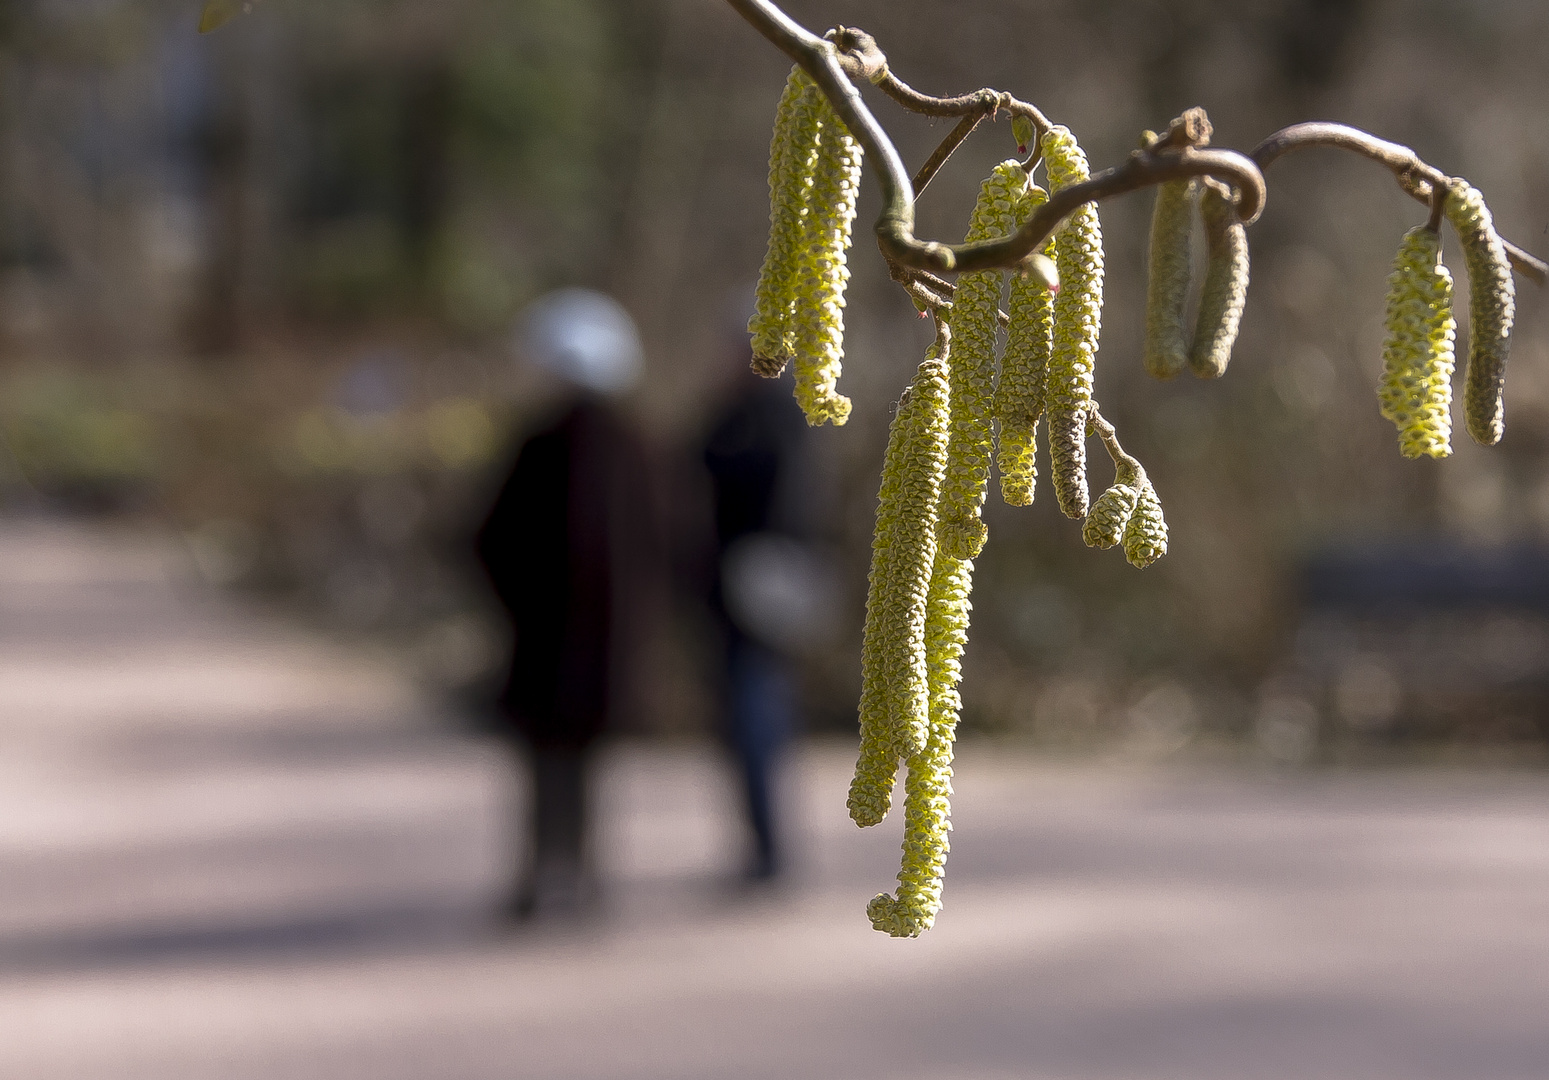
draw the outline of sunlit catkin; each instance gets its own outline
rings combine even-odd
[[[1154,488],[1141,470],[1139,475],[1138,496],[1134,511],[1123,533],[1122,541],[1127,560],[1137,568],[1143,569],[1162,557],[1167,552],[1168,532],[1160,502]]]
[[[973,558],[982,549],[987,532],[980,513],[986,494],[992,454],[992,428],[999,305],[1004,271],[995,270],[962,274],[958,279],[951,316],[953,351],[951,366],[951,430],[946,478],[942,487],[940,540],[944,553],[957,558]],[[999,164],[982,185],[966,239],[970,242],[1000,237],[1014,231],[1027,187],[1026,173],[1015,159]]]
[[[895,937],[914,937],[931,928],[942,905],[942,877],[949,848],[951,783],[954,739],[961,705],[957,687],[961,672],[961,657],[968,633],[973,563],[938,554],[931,581],[926,635],[930,691],[930,730],[927,745],[909,759],[905,791],[905,830],[902,863],[895,895],[879,894],[869,902],[867,912],[874,928]]]
[[[1397,426],[1401,453],[1408,458],[1448,456],[1451,452],[1451,385],[1454,368],[1455,324],[1452,313],[1452,280],[1448,269],[1440,263],[1440,235],[1426,225],[1409,230],[1402,242],[1390,278],[1386,314],[1386,335],[1383,352],[1384,369],[1379,386],[1380,411]]]
[[[930,717],[926,644],[927,599],[936,552],[937,508],[946,456],[949,357],[942,354],[947,339],[944,334],[927,355],[900,403],[891,426],[879,493],[863,642],[860,712],[861,750],[848,801],[851,817],[863,827],[879,823],[888,812],[896,765],[926,745]]]
[[[795,398],[813,427],[829,421],[838,427],[848,419],[852,402],[836,390],[843,354],[845,289],[849,278],[847,260],[861,172],[861,149],[825,98],[820,103],[821,128],[817,158],[798,254],[798,286],[793,318],[795,334]]]
[[[1208,261],[1189,361],[1194,374],[1202,378],[1219,378],[1227,369],[1245,305],[1249,279],[1250,261],[1245,228],[1238,218],[1234,203],[1214,185],[1206,184],[1200,202],[1207,243]]]
[[[770,151],[770,230],[767,252],[758,280],[754,313],[748,324],[751,339],[753,371],[765,377],[778,377],[795,350],[795,336],[792,322],[800,275],[799,255],[819,145],[823,96],[817,87],[799,67],[793,67],[778,108]]]
[[[1089,501],[1086,480],[1086,425],[1092,406],[1093,375],[1100,330],[1104,273],[1101,228],[1095,204],[1087,203],[1072,214],[1056,235],[1055,250],[1062,285],[1053,302],[1053,339],[1046,390],[1046,409],[1053,484],[1062,511],[1071,518],[1085,517]],[[1056,191],[1089,178],[1089,166],[1085,155],[1067,128],[1056,124],[1043,138],[1042,149],[1052,189]]]
[[[1189,364],[1189,341],[1186,324],[1186,308],[1190,283],[1190,238],[1197,181],[1190,179],[1164,183],[1158,186],[1151,223],[1146,314],[1146,338],[1143,359],[1146,370],[1157,379],[1170,379],[1181,373]]]
[[[997,460],[1002,498],[1008,505],[1029,505],[1033,501],[1036,478],[1036,426],[1044,411],[1048,362],[1052,346],[1054,292],[1034,273],[1012,276],[1008,307],[1010,322],[995,399],[995,409],[998,422]],[[1024,199],[1019,222],[1049,198],[1041,188],[1030,185]],[[1054,255],[1054,242],[1052,238],[1040,252],[1051,259]]]
[[[1481,193],[1462,180],[1456,180],[1445,198],[1444,211],[1460,240],[1469,277],[1470,303],[1470,341],[1464,393],[1464,413],[1468,433],[1481,445],[1496,445],[1504,433],[1504,380],[1514,318],[1515,297],[1511,266]]]

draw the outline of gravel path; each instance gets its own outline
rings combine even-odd
[[[789,798],[802,846],[800,872],[781,892],[748,896],[725,884],[737,843],[724,770],[703,746],[618,746],[604,762],[600,849],[610,887],[604,914],[589,922],[504,931],[487,914],[501,891],[515,781],[497,748],[439,722],[392,663],[298,631],[196,585],[177,546],[161,538],[46,522],[0,522],[0,1077],[28,1080],[320,1078],[856,1078],[860,1080],[1542,1080],[1549,1075],[1549,776],[1502,772],[1238,772],[1182,767],[1062,765],[970,744],[961,759],[947,906],[935,931],[916,942],[893,942],[868,930],[861,909],[895,872],[897,822],[863,834],[844,819],[845,748],[808,746],[790,769]]]

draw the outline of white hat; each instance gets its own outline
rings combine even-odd
[[[536,364],[575,385],[606,396],[624,394],[638,381],[643,364],[643,352],[636,325],[626,310],[612,298],[592,290],[569,288],[549,293],[531,304],[522,317],[517,336],[517,350]]]

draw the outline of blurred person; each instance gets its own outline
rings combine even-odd
[[[518,345],[528,360],[560,379],[567,393],[558,417],[526,440],[477,537],[478,556],[513,625],[514,641],[509,673],[499,700],[501,718],[526,749],[532,775],[526,844],[507,911],[513,917],[580,912],[593,906],[598,894],[588,829],[589,777],[596,741],[610,725],[622,673],[628,669],[651,551],[650,513],[642,443],[615,404],[638,381],[642,352],[633,320],[615,301],[599,293],[567,288],[536,301],[525,316]]]
[[[739,335],[738,358],[742,371],[724,408],[710,426],[701,455],[711,481],[716,556],[709,582],[709,602],[720,634],[720,733],[737,763],[753,849],[745,873],[750,882],[770,881],[779,875],[785,861],[775,785],[779,766],[798,724],[796,675],[792,660],[807,644],[822,605],[819,562],[805,541],[797,478],[807,439],[807,424],[792,398],[789,379],[766,380],[747,371],[745,335]]]

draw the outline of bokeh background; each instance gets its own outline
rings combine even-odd
[[[455,688],[478,681],[499,651],[458,548],[488,497],[490,477],[543,404],[512,361],[511,328],[524,303],[559,285],[588,285],[617,295],[642,326],[650,374],[630,405],[670,470],[691,457],[736,363],[735,329],[762,254],[767,126],[785,62],[727,11],[709,3],[276,3],[210,37],[192,35],[185,3],[12,3],[5,8],[0,260],[5,502],[160,516],[183,532],[212,581],[277,596],[342,630],[387,636],[416,654],[428,678]],[[1306,637],[1306,566],[1331,547],[1358,561],[1386,546],[1420,580],[1455,548],[1534,547],[1549,525],[1543,468],[1549,329],[1535,289],[1525,287],[1508,396],[1511,438],[1488,453],[1461,440],[1447,463],[1402,461],[1374,408],[1386,271],[1397,239],[1422,213],[1370,162],[1314,151],[1276,165],[1270,210],[1253,231],[1255,278],[1235,365],[1220,384],[1153,384],[1137,367],[1148,197],[1105,206],[1109,277],[1098,395],[1163,492],[1174,537],[1170,556],[1145,574],[1084,548],[1046,500],[1027,512],[992,504],[965,696],[970,727],[1053,743],[1094,744],[1124,737],[1125,712],[1156,689],[1179,724],[1231,739],[1249,731],[1265,678],[1305,674],[1322,713],[1341,675]],[[1336,117],[1404,143],[1483,188],[1506,235],[1542,248],[1549,133],[1539,102],[1547,70],[1537,4],[1155,4],[795,5],[797,17],[877,27],[898,71],[928,90],[1007,86],[1078,132],[1096,163],[1110,162],[1187,105],[1207,105],[1221,145],[1244,148],[1289,121]],[[823,536],[843,586],[843,628],[808,666],[809,712],[824,730],[849,723],[875,475],[890,410],[926,335],[866,241],[876,193],[865,187],[853,267],[846,389],[857,405],[847,428],[813,433],[829,513]],[[1368,729],[1404,722],[1433,741],[1539,742],[1538,702],[1424,716],[1380,632],[1352,686],[1393,703],[1355,718]],[[960,237],[979,177],[1013,149],[1005,124],[986,126],[950,164],[919,208],[924,235]],[[641,725],[688,731],[705,722],[693,685],[693,615],[677,612],[678,643]],[[878,104],[908,161],[926,156],[941,127]],[[1478,676],[1523,689],[1538,669]]]
[[[0,518],[11,532],[13,598],[56,578],[26,568],[61,551],[86,551],[59,580],[138,582],[164,557],[199,600],[379,665],[446,731],[476,728],[508,639],[470,555],[470,539],[520,438],[552,407],[552,389],[517,361],[512,335],[525,305],[554,288],[579,285],[611,293],[637,319],[647,374],[626,406],[646,436],[668,533],[687,536],[704,514],[699,449],[746,356],[740,329],[766,241],[768,128],[789,64],[723,5],[707,0],[268,0],[214,35],[197,36],[195,0],[0,0]],[[1426,216],[1376,164],[1313,150],[1274,165],[1266,214],[1250,231],[1254,276],[1235,360],[1222,381],[1152,382],[1140,366],[1148,195],[1104,205],[1108,279],[1097,397],[1159,489],[1171,529],[1170,554],[1147,572],[1084,546],[1044,491],[1025,511],[990,500],[964,684],[964,732],[985,760],[1020,760],[1058,790],[1064,761],[1104,792],[1139,761],[1289,770],[1393,763],[1529,769],[1545,760],[1549,709],[1549,303],[1521,278],[1503,444],[1484,451],[1459,432],[1447,461],[1404,461],[1375,401],[1387,273],[1401,234]],[[860,25],[876,35],[899,75],[928,93],[1007,88],[1074,130],[1097,166],[1113,162],[1187,106],[1207,107],[1219,145],[1246,150],[1282,124],[1340,119],[1401,143],[1483,190],[1503,234],[1542,257],[1549,249],[1549,12],[1539,0],[972,0],[792,0],[787,9],[807,26]],[[862,609],[878,468],[891,410],[929,338],[868,240],[878,196],[868,177],[855,232],[843,390],[856,403],[848,426],[810,433],[812,537],[831,581],[832,615],[799,658],[804,721],[818,751],[853,734]],[[702,601],[682,589],[661,601],[644,690],[623,721],[648,755],[699,746],[716,721]],[[918,209],[921,235],[960,239],[979,180],[1015,147],[1005,122],[984,125],[938,176]],[[6,669],[17,732],[73,712],[21,661]],[[947,129],[866,91],[908,163],[923,161]],[[23,657],[50,615],[17,601],[4,631]],[[371,692],[335,689],[330,716],[371,710]],[[1029,1075],[1012,1058],[941,1075]],[[309,767],[339,750],[287,730]],[[45,873],[27,895],[45,908],[69,887]],[[1354,801],[1394,781],[1342,774]],[[1542,1075],[1523,1060],[1460,1075]],[[1540,812],[1545,793],[1529,771],[1518,802]],[[90,640],[63,644],[92,677]],[[543,1075],[585,1071],[554,1050]],[[1231,784],[1211,812],[1241,813]],[[268,682],[237,689],[250,713]],[[298,1059],[263,1075],[309,1075]],[[1122,1054],[1090,1075],[1124,1075]]]

